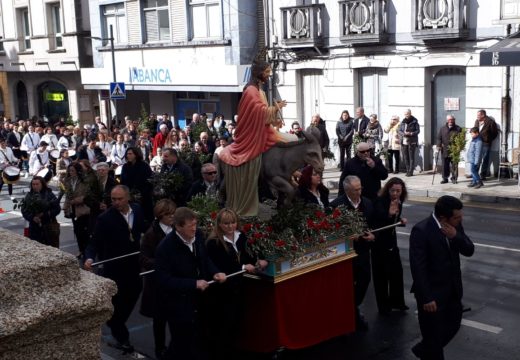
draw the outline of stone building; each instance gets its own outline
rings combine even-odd
[[[82,69],[81,81],[85,89],[96,91],[102,118],[106,120],[116,113],[119,119],[128,114],[135,119],[140,113],[142,103],[148,112],[173,115],[182,127],[194,112],[221,113],[229,120],[235,112],[240,94],[247,79],[249,66],[256,52],[259,29],[263,24],[258,22],[257,12],[262,10],[262,1],[216,0],[143,0],[111,1],[90,0],[90,18],[93,41],[93,67]],[[119,100],[111,106],[106,99],[109,81],[125,82],[126,100]],[[110,26],[112,26],[114,43],[113,52],[110,44]],[[259,44],[265,43],[262,37]]]
[[[70,115],[75,120],[87,121],[93,118],[95,110],[90,101],[89,93],[82,90],[80,78],[80,68],[90,66],[92,61],[89,32],[88,0],[16,0],[16,1],[0,1],[0,113],[12,118],[18,117],[25,119],[34,116],[45,117],[51,120]]]
[[[434,139],[449,112],[454,113],[460,126],[473,127],[477,110],[486,109],[506,131],[508,149],[518,147],[519,123],[520,109],[517,102],[512,102],[509,116],[502,116],[503,97],[518,98],[520,74],[515,67],[491,66],[480,66],[479,53],[516,30],[520,19],[520,0],[483,1],[469,0],[420,0],[404,1],[372,0],[330,0],[306,1],[268,0],[270,31],[268,36],[273,64],[277,64],[276,79],[277,97],[286,99],[291,103],[283,112],[287,124],[297,119],[305,126],[309,125],[312,114],[319,113],[326,121],[329,135],[335,138],[335,124],[344,108],[354,115],[355,107],[364,106],[366,114],[376,113],[384,127],[394,114],[402,117],[408,107],[421,124],[420,147],[418,162],[420,169],[431,169]],[[496,141],[493,149],[496,169],[500,141]]]

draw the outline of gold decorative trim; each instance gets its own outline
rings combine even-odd
[[[303,275],[312,271],[332,265],[355,257],[358,255],[354,251],[350,251],[352,252],[342,254],[337,256],[330,257],[318,262],[304,266],[293,269],[295,270],[290,270],[280,275],[275,276],[273,280],[274,284],[279,283],[292,278]]]
[[[352,250],[350,252],[335,256],[329,257],[320,261],[317,261],[313,263],[290,270],[280,275],[276,275],[276,276],[267,280],[275,284],[288,280],[295,277],[300,276],[313,271],[329,266],[333,265],[346,260],[352,259],[358,255]],[[259,276],[247,274],[243,276],[253,279],[258,280],[264,280],[267,278]]]

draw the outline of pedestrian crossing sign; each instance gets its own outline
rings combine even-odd
[[[126,99],[125,84],[124,82],[111,82],[110,85],[110,99],[114,100],[121,99]]]

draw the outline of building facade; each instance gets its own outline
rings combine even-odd
[[[511,99],[517,99],[519,74],[515,67],[483,67],[479,65],[479,53],[516,29],[520,13],[520,2],[515,0],[485,2],[473,0],[423,0],[401,1],[371,0],[329,0],[311,1],[269,0],[271,31],[267,38],[270,43],[272,59],[277,68],[275,79],[278,97],[289,100],[290,104],[283,112],[287,124],[296,120],[307,126],[313,114],[318,112],[326,122],[329,136],[335,137],[335,125],[343,110],[348,110],[353,117],[356,106],[363,106],[366,114],[376,113],[383,126],[387,125],[392,115],[403,117],[404,110],[410,109],[421,125],[420,146],[417,162],[421,170],[432,169],[433,147],[439,128],[444,125],[447,114],[455,114],[459,126],[472,127],[479,109],[485,109],[508,133],[493,146],[496,171],[501,142],[508,142],[508,148],[518,147],[519,121],[510,121],[520,116],[519,102],[512,101],[509,119],[503,117],[502,105],[507,87]]]
[[[148,112],[173,115],[182,127],[194,112],[215,113],[223,113],[228,120],[235,114],[242,87],[247,80],[251,62],[255,55],[259,43],[264,44],[263,35],[258,32],[265,27],[260,23],[263,1],[177,0],[144,0],[108,1],[90,0],[90,18],[93,41],[93,67],[82,69],[81,81],[85,89],[97,92],[102,118],[108,120],[115,112],[120,120],[126,115],[136,118],[139,114],[142,104]],[[109,81],[125,82],[126,98],[110,105],[106,98]],[[113,51],[110,45],[110,26],[112,30],[114,42]]]
[[[25,119],[35,116],[52,120],[70,116],[75,120],[87,121],[93,117],[95,110],[90,100],[90,94],[82,89],[80,78],[80,68],[91,64],[92,60],[89,33],[88,0],[1,0],[0,5],[0,94],[0,113],[13,119],[17,117]]]

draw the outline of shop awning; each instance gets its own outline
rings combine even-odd
[[[502,40],[490,47],[480,53],[480,66],[520,66],[520,31]]]

